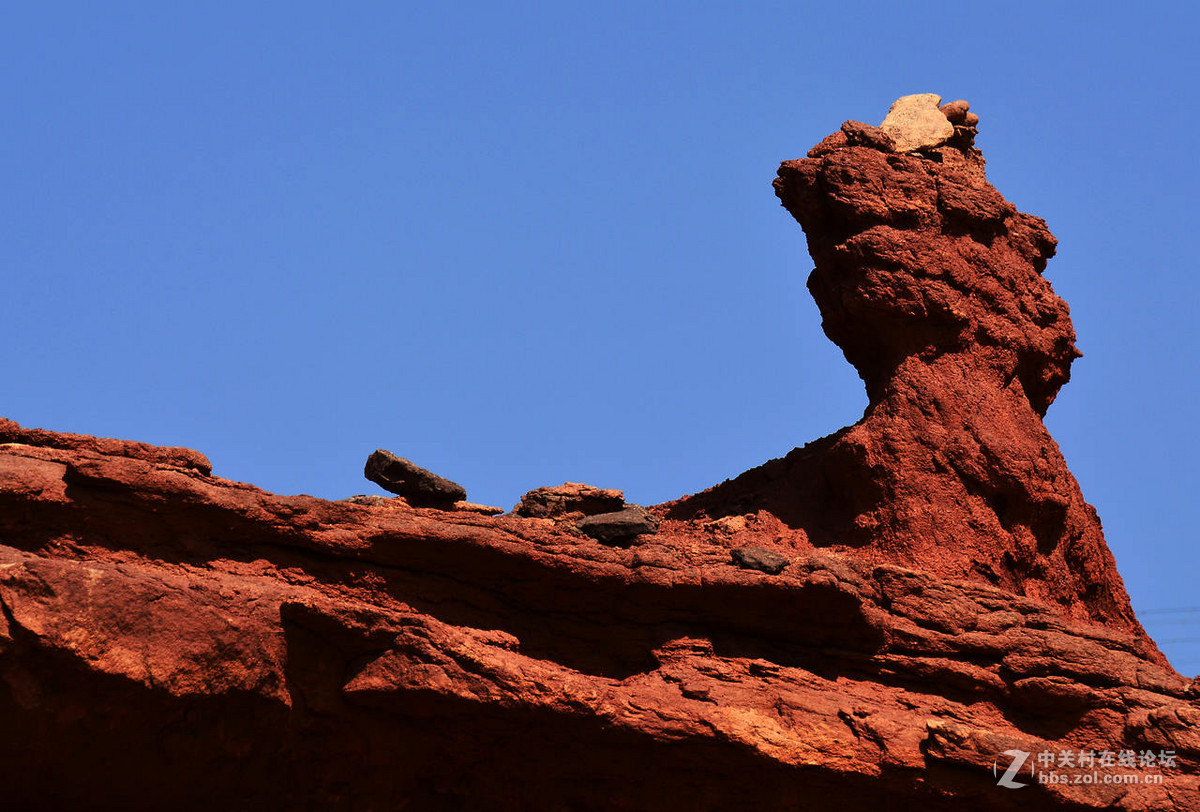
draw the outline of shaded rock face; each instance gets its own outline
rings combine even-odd
[[[789,563],[787,558],[778,552],[754,545],[732,549],[732,559],[739,566],[749,569],[753,569],[772,574],[777,574],[783,571]]]
[[[585,486],[549,490],[522,503],[535,515],[503,515],[457,500],[422,508],[404,499],[279,496],[217,476],[197,451],[29,429],[0,419],[0,807],[33,812],[70,809],[173,810],[815,810],[1200,810],[1200,683],[1173,672],[1133,619],[1095,522],[1040,421],[1074,356],[1066,310],[1038,273],[1052,243],[1039,222],[1010,210],[990,188],[961,128],[975,127],[962,106],[952,108],[955,138],[926,157],[896,154],[893,140],[865,124],[846,127],[807,160],[785,163],[776,189],[807,230],[817,266],[812,284],[830,333],[867,380],[872,404],[860,423],[697,496],[635,512],[637,532],[614,545],[579,528],[625,504]],[[1096,757],[1093,771],[1055,765],[1070,780],[999,786],[1010,752]],[[895,192],[933,183],[935,198]]]
[[[859,124],[848,122],[841,139],[827,138],[811,158],[783,162],[775,182],[776,195],[804,229],[815,266],[807,284],[821,311],[825,334],[840,347],[866,384],[870,403],[859,423],[672,507],[670,515],[716,517],[765,509],[804,533],[792,543],[836,550],[868,562],[892,561],[950,577],[988,583],[1060,605],[1071,616],[1139,630],[1099,524],[1041,419],[1079,356],[1067,306],[1041,274],[1057,243],[1041,219],[1020,212],[987,182],[980,152],[955,140],[917,155],[897,154],[881,142],[870,148]],[[977,120],[962,101],[945,106],[962,127]],[[934,97],[923,100],[922,115],[939,116]]]

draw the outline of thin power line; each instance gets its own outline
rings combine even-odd
[[[1180,608],[1168,608],[1150,609],[1137,612],[1138,615],[1164,614],[1181,613],[1193,613],[1200,612],[1200,607],[1184,607]]]

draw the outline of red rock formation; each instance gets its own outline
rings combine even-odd
[[[719,516],[766,510],[802,532],[783,540],[799,550],[818,546],[870,563],[894,562],[943,576],[988,583],[1060,605],[1070,617],[1096,620],[1141,634],[1093,508],[1087,504],[1041,419],[1079,356],[1067,308],[1041,274],[1057,243],[1041,219],[1020,213],[985,180],[982,154],[958,141],[915,154],[893,154],[879,137],[872,146],[817,147],[808,159],[784,162],[775,185],[778,197],[805,229],[816,266],[807,283],[822,312],[824,330],[861,374],[870,400],[864,417],[853,426],[671,507],[672,517]],[[871,142],[860,123],[848,122],[842,133],[853,142]]]
[[[1065,307],[1038,274],[1053,242],[1039,220],[1018,214],[984,182],[961,108],[953,144],[918,155],[887,153],[889,139],[860,124],[825,142],[824,154],[783,165],[777,191],[807,230],[817,266],[811,285],[829,333],[865,377],[872,403],[861,422],[705,493],[659,508],[659,530],[611,547],[579,531],[582,508],[490,517],[468,509],[415,508],[400,499],[326,500],[279,496],[214,476],[199,453],[0,425],[0,795],[7,809],[238,810],[644,810],[807,809],[978,810],[1053,809],[1200,810],[1200,687],[1170,670],[1134,620],[1096,523],[1040,421],[1075,355]],[[1005,751],[1101,758],[1092,783],[1039,783],[1024,771],[1015,790],[998,784],[1012,758]],[[1155,757],[1131,768],[1115,761],[1125,753]]]

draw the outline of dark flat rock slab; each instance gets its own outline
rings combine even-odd
[[[656,532],[660,521],[641,506],[631,505],[619,511],[604,513],[586,517],[575,525],[581,532],[603,543],[624,546],[632,542],[637,536]]]
[[[619,511],[625,506],[623,494],[620,490],[603,489],[582,483],[567,482],[560,486],[543,487],[532,490],[525,494],[513,511],[514,515],[542,518],[575,518]]]
[[[364,469],[365,477],[386,490],[403,497],[413,506],[448,508],[458,501],[465,500],[466,492],[463,486],[420,467],[408,460],[380,448],[370,455]]]
[[[745,546],[731,550],[732,561],[739,567],[761,571],[771,575],[780,574],[790,563],[788,558],[778,552],[758,546]]]

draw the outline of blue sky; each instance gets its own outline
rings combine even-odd
[[[778,205],[769,186],[779,161],[798,157],[847,117],[878,124],[895,96],[928,91],[973,103],[992,182],[1021,209],[1046,218],[1061,246],[1046,275],[1070,304],[1084,357],[1046,419],[1091,503],[1095,504],[1138,610],[1200,606],[1193,501],[1197,489],[1196,274],[1198,10],[1186,3],[987,3],[970,5],[854,3],[273,3],[11,3],[0,14],[3,96],[0,219],[5,300],[2,413],[26,425],[200,448],[221,475],[280,492],[336,498],[375,490],[360,474],[366,455],[383,446],[466,485],[470,499],[510,507],[529,488],[571,480],[624,489],[630,501],[652,504],[706,487],[858,419],[866,401],[858,377],[824,335],[804,281],[811,266],[801,230]],[[1200,638],[1200,612],[1144,616],[1158,640]],[[1200,672],[1200,642],[1162,643],[1182,671]]]

